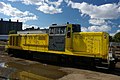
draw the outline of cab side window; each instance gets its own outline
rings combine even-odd
[[[74,33],[75,32],[81,32],[80,27],[80,25],[73,25],[72,29]]]
[[[60,28],[55,28],[55,34],[60,34]]]
[[[64,27],[60,29],[60,34],[65,34],[65,28]]]
[[[71,29],[72,28],[68,27],[67,36],[67,38],[70,38],[71,36]]]
[[[54,34],[54,28],[51,28],[50,30],[50,34]]]

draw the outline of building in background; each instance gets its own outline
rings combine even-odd
[[[7,35],[11,32],[9,31],[15,31],[13,32],[17,33],[17,31],[21,31],[22,29],[22,22],[19,22],[18,20],[15,22],[11,21],[11,19],[8,20],[10,21],[3,21],[3,19],[1,17],[0,24],[0,35]]]

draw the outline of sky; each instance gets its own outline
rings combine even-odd
[[[28,28],[33,26],[36,28],[40,27],[41,28],[47,28],[52,24],[65,24],[68,22],[72,24],[80,24],[81,26],[81,30],[84,32],[90,32],[88,31],[95,32],[102,31],[107,32],[111,35],[113,35],[120,31],[120,0],[0,0],[0,18],[3,18],[3,20],[7,20],[11,19],[11,21],[15,21],[20,20],[18,21],[23,22],[23,29]]]

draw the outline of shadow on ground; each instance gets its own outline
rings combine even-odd
[[[75,68],[80,69],[93,71],[105,73],[110,74],[116,75],[120,76],[120,62],[118,62],[116,68],[112,70],[107,69],[103,68],[97,68],[90,66],[86,65],[88,66],[84,65],[76,64],[70,64],[69,62],[67,63],[63,63],[53,62],[43,61],[37,60],[33,60],[36,61],[37,61],[44,64],[53,65],[62,67],[66,67],[69,68],[67,67],[71,68]]]

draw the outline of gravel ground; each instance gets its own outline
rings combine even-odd
[[[120,80],[120,76],[118,76],[120,75],[120,71],[119,71],[119,75],[118,75],[101,72],[99,72],[88,70],[79,69],[71,68],[62,68],[61,70],[68,72],[68,75],[65,76],[57,80]]]
[[[35,61],[31,61],[17,58],[6,56],[8,55],[1,55],[0,58],[0,78],[2,75],[2,80],[3,78],[6,79],[4,78],[8,79],[7,78],[22,80],[26,80],[26,76],[28,78],[27,80],[115,80],[120,80],[120,63],[117,64],[117,68],[116,70],[109,73],[107,70],[100,70],[102,69],[95,70],[79,68],[78,70],[77,68],[65,67],[56,66],[40,63]],[[25,76],[24,74],[24,78],[22,78],[21,79],[21,75],[20,73],[24,72],[22,71],[27,72]],[[33,74],[40,78],[38,79],[34,76],[29,75],[32,74]],[[31,77],[35,77],[36,78],[31,78]]]

